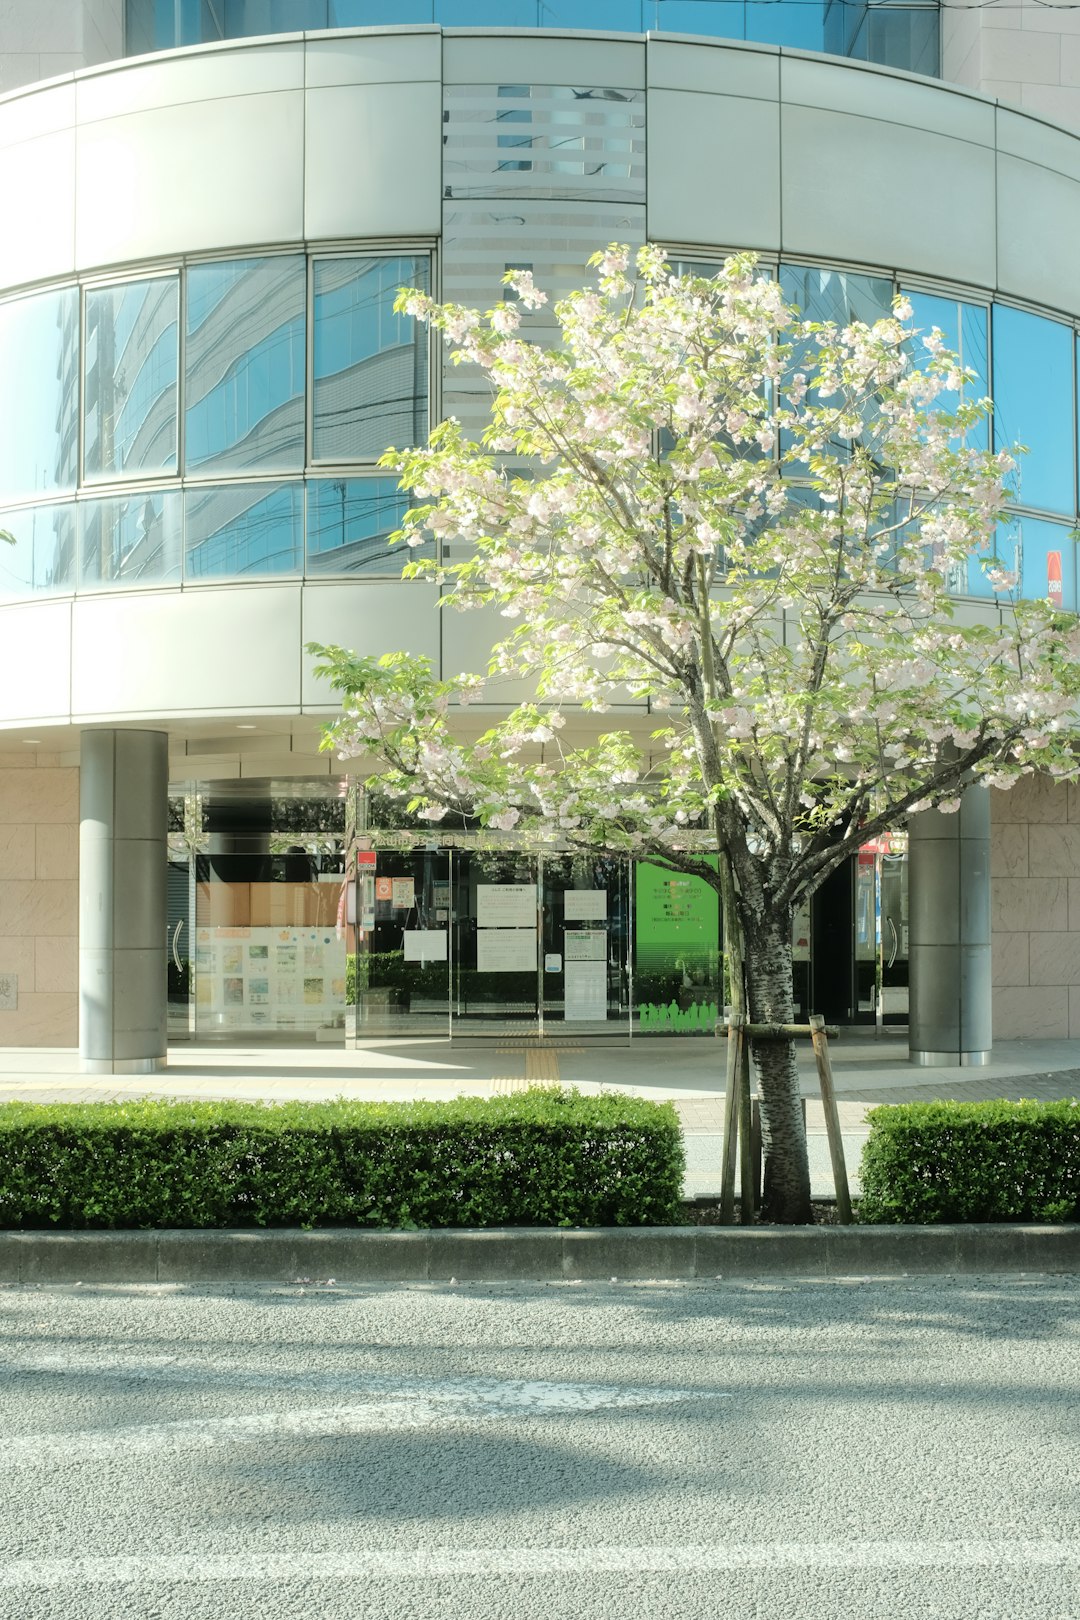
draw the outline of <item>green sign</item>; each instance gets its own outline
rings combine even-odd
[[[635,867],[636,878],[635,899],[636,970],[640,973],[680,969],[691,982],[703,974],[705,982],[715,982],[720,948],[720,914],[718,893],[700,878],[667,870],[639,861]]]

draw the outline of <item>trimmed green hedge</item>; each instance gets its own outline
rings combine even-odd
[[[82,1105],[0,1104],[0,1228],[124,1228],[354,1225],[387,1228],[670,1224],[678,1219],[685,1157],[675,1108],[614,1094],[588,1098],[574,1091],[536,1088],[504,1097],[409,1103],[350,1102],[265,1104],[155,1101]]]
[[[876,1107],[868,1113],[871,1132],[862,1155],[859,1219],[873,1223],[1056,1222],[1080,1220],[1080,1102],[1067,1100],[1048,1103],[993,1101],[973,1103],[940,1102]]]

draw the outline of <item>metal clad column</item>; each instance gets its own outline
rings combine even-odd
[[[986,788],[968,787],[958,813],[947,815],[935,810],[912,817],[909,824],[910,946],[910,1052],[912,1061],[926,1065],[981,1065],[989,1061],[992,1040],[990,910],[990,799]]]
[[[134,730],[96,730],[82,733],[80,780],[80,1053],[82,1070],[93,1073],[149,1072],[158,1067],[166,1052],[166,929],[168,741],[166,732]]]

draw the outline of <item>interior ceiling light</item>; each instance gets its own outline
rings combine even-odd
[[[237,729],[246,730],[253,730],[257,729],[255,723],[237,723]]]

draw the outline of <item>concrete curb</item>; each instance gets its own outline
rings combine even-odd
[[[262,1283],[332,1280],[343,1283],[482,1281],[486,1282],[749,1278],[780,1276],[832,1277],[1025,1272],[1080,1272],[1080,1224],[1051,1226],[1009,1225],[766,1228],[678,1227],[570,1229],[502,1228],[479,1230],[372,1231],[351,1229],[191,1230],[80,1232],[0,1231],[0,1285]]]

